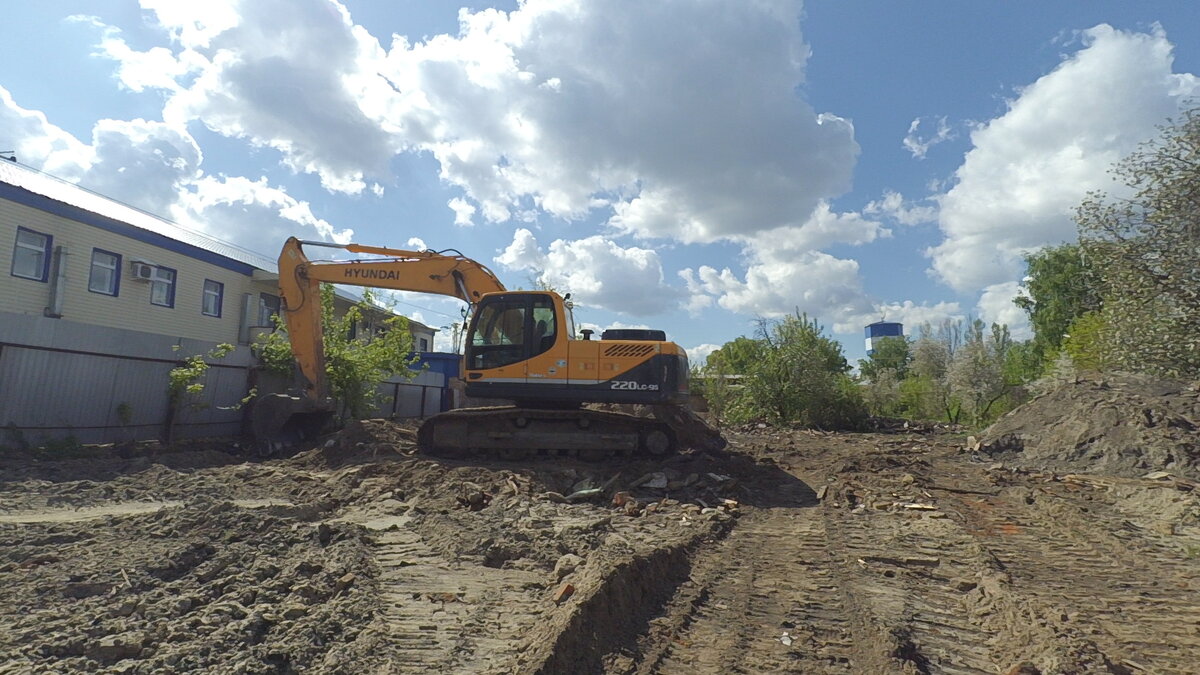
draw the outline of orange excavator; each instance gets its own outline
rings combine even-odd
[[[508,460],[546,453],[601,458],[611,455],[665,455],[686,446],[713,451],[724,448],[725,440],[687,407],[689,370],[685,350],[666,340],[663,331],[634,329],[604,331],[600,339],[591,339],[593,331],[583,330],[577,339],[569,299],[551,291],[509,291],[486,266],[453,251],[411,251],[351,244],[341,245],[288,238],[278,260],[283,319],[297,364],[298,396],[278,395],[259,399],[252,417],[255,435],[264,440],[311,435],[324,426],[334,411],[325,369],[319,287],[322,282],[448,295],[467,302],[470,309],[461,371],[467,397],[511,400],[515,405],[456,409],[427,418],[418,431],[418,448],[428,454],[459,457],[493,452]],[[309,260],[304,246],[334,247],[375,257],[347,260]],[[583,407],[591,403],[644,405],[653,412],[649,417]]]

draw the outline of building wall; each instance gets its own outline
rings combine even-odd
[[[18,226],[53,237],[51,248],[66,247],[65,266],[66,275],[61,314],[62,318],[89,324],[212,341],[237,343],[246,340],[242,330],[244,295],[252,294],[252,307],[256,314],[258,292],[277,292],[273,282],[255,281],[251,275],[207,262],[176,252],[7,200],[0,200],[0,306],[6,311],[29,315],[42,316],[51,299],[54,274],[46,283],[12,275],[12,261]],[[131,270],[135,259],[174,269],[176,274],[174,307],[155,305],[150,302],[151,283],[133,278]],[[87,290],[94,248],[121,255],[117,296],[112,296]],[[206,279],[223,284],[221,317],[202,314],[203,285]]]

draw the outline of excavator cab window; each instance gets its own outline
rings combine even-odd
[[[545,352],[552,348],[555,341],[556,329],[555,315],[553,304],[549,297],[539,296],[534,298],[532,311],[534,324],[533,340],[531,344],[533,348],[532,357]]]
[[[498,368],[525,360],[549,350],[553,347],[557,333],[557,323],[553,301],[548,295],[522,294],[484,300],[476,309],[472,324],[466,358],[468,369],[487,369]]]
[[[472,369],[488,369],[502,367],[525,359],[525,331],[528,312],[526,298],[516,298],[487,302],[476,311],[468,352],[468,367]]]

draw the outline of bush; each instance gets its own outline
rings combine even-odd
[[[867,415],[861,392],[849,374],[850,368],[838,343],[823,335],[823,327],[805,315],[797,315],[775,322],[761,322],[756,339],[760,350],[758,360],[746,365],[744,384],[724,411],[724,420],[735,424],[761,419],[775,425],[791,424],[828,429],[861,428]]]

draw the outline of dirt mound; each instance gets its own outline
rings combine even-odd
[[[1156,471],[1164,471],[1181,476],[1200,479],[1200,387],[1197,383],[1163,380],[1128,373],[1078,379],[1031,401],[1004,416],[984,432],[979,450],[1021,464],[1058,471],[1087,472],[1133,477]]]

